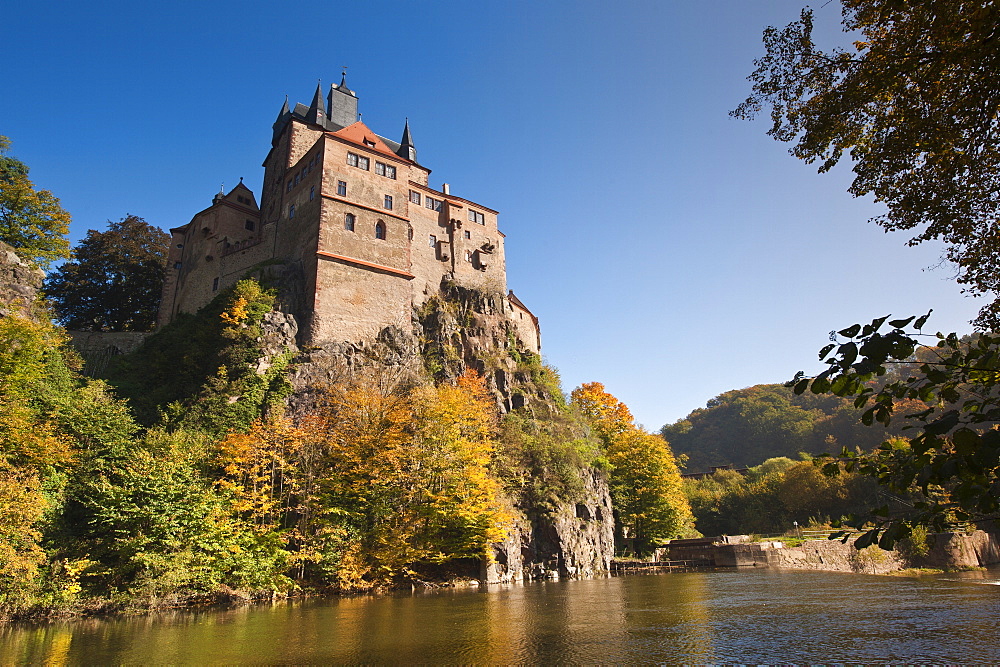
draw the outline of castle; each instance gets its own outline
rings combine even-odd
[[[273,126],[272,145],[263,163],[264,177],[259,206],[253,192],[241,182],[229,192],[216,194],[211,206],[196,214],[188,224],[172,229],[169,261],[158,323],[165,326],[180,312],[194,312],[209,302],[218,291],[263,268],[280,270],[296,287],[281,306],[299,318],[301,342],[312,343],[371,340],[388,325],[409,331],[414,310],[440,291],[443,282],[500,294],[505,312],[526,347],[538,354],[540,347],[538,321],[513,293],[507,291],[503,234],[498,229],[496,210],[452,194],[446,183],[438,191],[429,185],[430,170],[418,162],[407,119],[399,142],[377,135],[358,119],[358,97],[343,81],[331,87],[325,101],[320,83],[309,106],[284,104]]]

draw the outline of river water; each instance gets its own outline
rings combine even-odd
[[[753,663],[798,662],[1000,662],[1000,571],[905,578],[821,572],[752,569],[735,571],[702,571],[491,587],[485,590],[440,590],[428,593],[294,602],[223,610],[186,611],[131,618],[90,619],[33,627],[13,627],[0,630],[0,663],[93,664],[451,663],[680,663],[730,662]]]

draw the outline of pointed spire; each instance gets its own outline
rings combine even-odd
[[[408,116],[405,121],[403,133],[400,143],[400,147],[397,152],[398,155],[413,162],[416,162],[416,150],[412,142],[408,121]]]
[[[283,105],[278,115],[278,121],[286,114],[290,112],[288,101],[288,96],[286,93]]]
[[[337,88],[340,92],[354,96],[354,92],[346,86],[346,65],[342,71],[342,78],[341,82]]]
[[[326,112],[323,98],[321,81],[319,81],[312,101],[306,116],[308,122],[321,125],[325,125],[326,116]]]

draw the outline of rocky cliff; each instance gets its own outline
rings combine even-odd
[[[0,317],[14,315],[33,317],[38,311],[37,298],[45,276],[41,270],[22,260],[11,246],[0,241]]]
[[[386,326],[373,341],[330,344],[304,349],[296,359],[291,376],[294,393],[290,400],[290,412],[295,415],[307,414],[313,405],[317,387],[367,374],[390,384],[453,380],[470,368],[484,377],[502,415],[516,410],[531,419],[555,419],[564,403],[556,375],[519,339],[516,328],[507,317],[508,305],[503,294],[461,287],[445,281],[439,293],[413,312],[411,331]],[[550,500],[542,507],[522,498],[510,498],[516,525],[506,541],[494,546],[494,562],[485,565],[482,579],[494,582],[573,576],[591,576],[608,573],[614,553],[614,521],[607,479],[603,472],[582,464],[571,474],[578,475],[572,494]]]

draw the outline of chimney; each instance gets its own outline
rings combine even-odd
[[[445,195],[450,195],[450,185],[447,183],[443,183],[442,188],[442,193]]]

